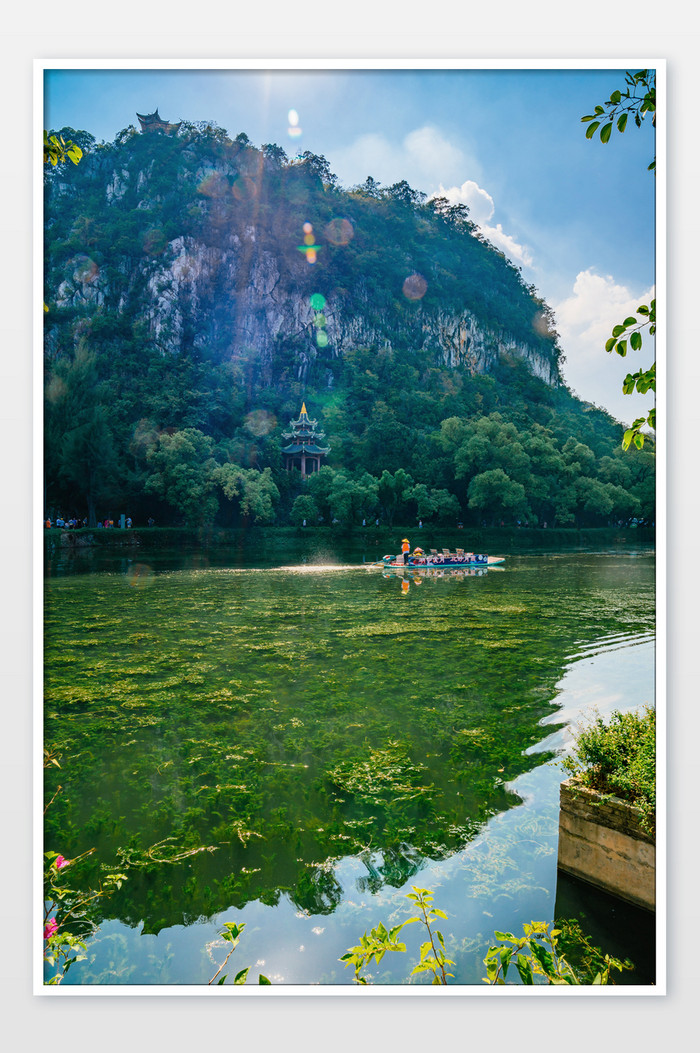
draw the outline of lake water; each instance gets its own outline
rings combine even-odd
[[[370,927],[407,918],[411,885],[430,888],[449,919],[441,923],[457,984],[482,984],[483,958],[496,929],[517,932],[531,919],[551,921],[561,905],[610,941],[605,950],[633,957],[638,969],[626,982],[653,982],[653,951],[650,921],[571,883],[557,889],[556,863],[560,761],[575,728],[593,716],[654,702],[654,557],[650,552],[518,556],[485,573],[405,580],[357,565],[250,568],[181,566],[140,556],[108,572],[60,574],[47,579],[45,595],[45,742],[61,755],[61,768],[46,769],[46,847],[70,858],[94,848],[79,876],[87,887],[117,863],[129,876],[119,893],[101,903],[100,929],[65,984],[206,985],[226,955],[217,935],[226,920],[247,923],[228,976],[246,966],[280,984],[352,984],[352,971],[337,960]],[[370,973],[376,983],[405,983],[423,938],[416,924],[404,931],[409,955],[388,955]]]

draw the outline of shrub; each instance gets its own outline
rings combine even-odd
[[[655,784],[656,780],[655,759],[655,710],[647,705],[641,712],[620,713],[615,711],[607,724],[599,717],[594,723],[579,734],[574,750],[563,762],[564,769],[578,779],[581,784],[602,794],[618,797],[639,807],[642,814],[642,826],[650,833],[654,833],[655,819]]]

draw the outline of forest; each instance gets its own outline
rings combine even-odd
[[[277,144],[255,147],[243,132],[233,139],[216,125],[183,123],[176,135],[139,133],[129,125],[110,143],[98,143],[89,133],[66,127],[57,133],[83,149],[81,163],[47,167],[45,182],[45,517],[72,517],[90,524],[125,513],[138,525],[208,525],[334,523],[348,527],[374,517],[386,522],[579,527],[654,521],[654,442],[622,452],[622,426],[602,410],[576,398],[560,377],[563,357],[552,311],[504,254],[484,240],[463,206],[416,192],[405,181],[384,188],[370,176],[357,187],[342,188],[325,159],[308,152],[290,160]],[[322,469],[307,479],[283,467],[283,436],[304,402],[331,447]]]

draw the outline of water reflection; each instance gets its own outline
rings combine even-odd
[[[626,661],[633,647],[649,647],[653,560],[567,556],[555,561],[532,557],[460,587],[425,579],[419,605],[397,603],[396,581],[365,571],[237,572],[210,568],[149,575],[149,588],[124,588],[125,574],[56,578],[46,583],[46,739],[62,751],[61,794],[47,815],[47,843],[67,856],[94,846],[97,868],[128,850],[129,879],[106,913],[141,932],[186,945],[192,927],[210,931],[222,917],[256,919],[261,924],[251,956],[265,958],[287,982],[350,982],[330,964],[369,925],[399,908],[399,891],[418,876],[456,920],[459,983],[479,983],[473,951],[493,928],[518,926],[518,918],[551,915],[555,866],[558,772],[551,762],[575,712],[597,700],[601,683],[610,705],[642,701],[631,668],[648,677],[648,667]],[[323,939],[309,929],[303,954],[282,936],[287,917],[322,918]],[[163,865],[153,865],[148,849],[165,837],[184,850],[211,848]],[[164,982],[204,982],[205,962],[185,968],[186,978]],[[73,969],[74,983],[99,974],[98,960]],[[47,773],[47,800],[55,790],[53,772]],[[634,637],[631,627],[646,622],[648,631]],[[170,977],[182,976],[182,964],[173,964]]]

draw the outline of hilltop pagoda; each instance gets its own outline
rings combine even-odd
[[[303,479],[320,469],[322,458],[328,454],[330,447],[319,446],[319,440],[325,439],[325,433],[317,428],[318,420],[310,420],[303,402],[299,419],[290,421],[291,431],[282,433],[285,439],[291,439],[290,443],[281,449],[286,469],[299,468]]]
[[[142,132],[162,131],[169,134],[177,132],[180,127],[182,122],[173,124],[161,119],[157,108],[152,114],[143,115],[138,113],[136,114],[140,122]]]

